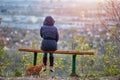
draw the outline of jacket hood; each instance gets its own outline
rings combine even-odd
[[[53,26],[55,22],[53,18],[51,16],[47,16],[44,21],[43,24],[43,25],[52,26]]]

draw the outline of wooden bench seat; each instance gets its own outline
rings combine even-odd
[[[81,55],[93,55],[95,53],[92,51],[79,51],[81,52],[77,51],[68,51],[66,50],[67,51],[63,50],[50,51],[46,51],[35,49],[21,49],[23,48],[19,49],[19,51],[32,52],[53,52],[55,54],[70,54],[74,55],[72,54]]]

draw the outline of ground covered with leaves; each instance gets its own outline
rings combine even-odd
[[[116,75],[118,76],[112,76],[98,77],[64,77],[50,76],[43,76],[37,77],[33,76],[23,77],[0,77],[0,80],[120,80],[120,75]]]

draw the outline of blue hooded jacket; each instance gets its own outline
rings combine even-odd
[[[43,39],[42,41],[41,48],[42,50],[47,51],[53,51],[57,50],[57,41],[59,40],[59,36],[57,28],[54,26],[55,21],[54,20],[51,16],[47,16],[44,21],[43,25],[40,30],[40,34]]]

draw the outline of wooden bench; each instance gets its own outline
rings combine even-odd
[[[40,52],[38,53],[49,52],[47,53],[53,52],[55,54],[71,54],[72,56],[72,71],[71,76],[77,76],[76,71],[76,55],[94,55],[94,51],[80,51],[82,52],[74,51],[65,51],[61,50],[51,51],[46,51],[35,49],[23,49],[21,48],[17,50],[27,52],[33,52],[34,54],[34,58],[33,65],[36,65],[37,59],[37,53]]]

